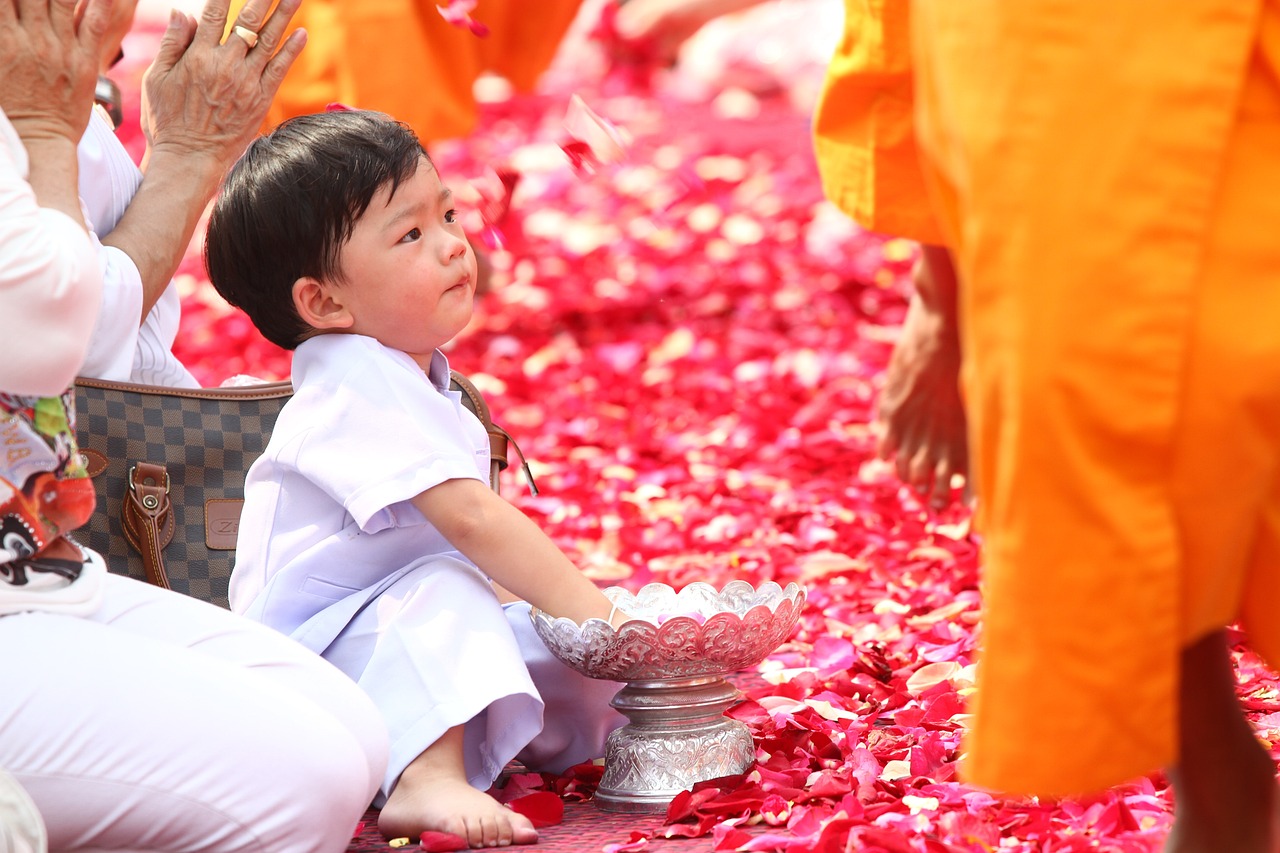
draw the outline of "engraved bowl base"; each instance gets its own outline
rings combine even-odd
[[[603,811],[639,813],[664,812],[674,795],[700,781],[747,772],[754,762],[754,745],[747,726],[722,714],[742,696],[739,691],[718,675],[628,682],[610,704],[628,718],[629,723],[611,733],[606,744],[605,770],[594,800]]]

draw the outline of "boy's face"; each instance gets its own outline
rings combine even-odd
[[[371,336],[389,347],[406,352],[427,370],[434,350],[459,334],[471,318],[477,272],[474,254],[454,213],[450,191],[442,186],[436,171],[424,157],[413,176],[400,184],[392,197],[389,185],[379,190],[362,216],[356,222],[351,236],[341,251],[340,266],[345,280],[340,286],[341,298],[354,320],[347,332]]]

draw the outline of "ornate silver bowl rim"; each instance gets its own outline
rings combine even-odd
[[[615,629],[604,620],[592,619],[580,625],[567,618],[554,618],[534,607],[531,612],[534,628],[552,653],[569,666],[586,676],[617,681],[642,681],[700,677],[723,674],[754,665],[783,643],[793,630],[805,602],[805,590],[793,581],[784,588],[771,580],[756,588],[746,581],[733,580],[719,590],[704,582],[691,583],[678,592],[665,583],[650,583],[634,594],[621,587],[606,588],[605,595],[632,618]]]

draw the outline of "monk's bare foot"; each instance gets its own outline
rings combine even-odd
[[[1165,842],[1164,853],[1280,853],[1280,812],[1276,812],[1279,796],[1269,779],[1269,784],[1260,791],[1257,786],[1231,786],[1234,790],[1224,793],[1212,816],[1191,808],[1178,807],[1175,822]]]
[[[390,795],[378,818],[379,829],[386,838],[407,837],[416,840],[423,831],[443,832],[460,836],[473,848],[497,847],[536,843],[538,834],[528,819],[506,807],[460,778],[433,776],[415,780],[406,786],[404,776]]]
[[[1280,796],[1275,783],[1276,766],[1256,737],[1237,700],[1230,651],[1224,631],[1218,631],[1185,648],[1181,656],[1181,682],[1179,690],[1179,765],[1169,773],[1175,796],[1175,822],[1165,843],[1165,853],[1280,853],[1276,831]]]

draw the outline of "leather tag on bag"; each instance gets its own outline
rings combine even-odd
[[[100,474],[108,468],[108,461],[105,455],[98,451],[92,448],[80,447],[79,449],[82,462],[86,469],[87,477],[94,478]]]
[[[237,544],[239,523],[244,500],[232,499],[212,499],[205,502],[206,547],[213,550],[235,550]]]

